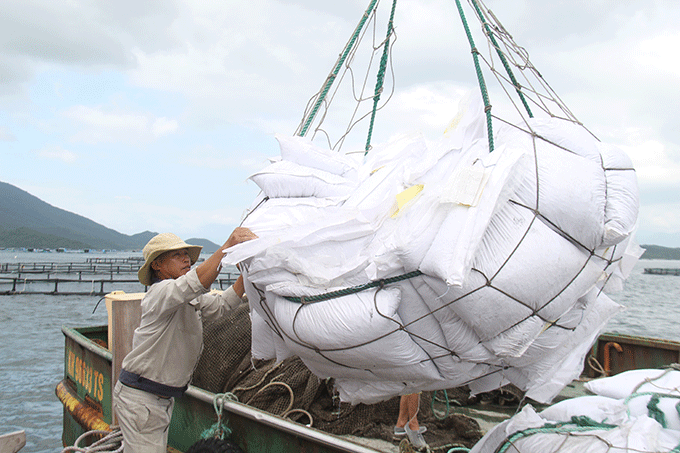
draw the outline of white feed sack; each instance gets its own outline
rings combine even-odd
[[[650,452],[675,451],[680,443],[680,418],[678,414],[678,403],[680,399],[680,372],[673,370],[646,369],[627,371],[614,376],[589,381],[584,386],[596,395],[563,400],[537,413],[531,405],[525,406],[522,411],[489,431],[473,448],[472,453],[502,450],[522,453],[567,452]]]
[[[581,370],[583,356],[603,325],[620,307],[598,291],[616,287],[625,278],[640,253],[633,237],[638,208],[637,180],[627,155],[614,147],[601,144],[582,128],[558,119],[530,120],[524,131],[508,126],[496,130],[494,153],[488,153],[481,101],[469,103],[456,128],[438,143],[427,143],[419,136],[404,136],[375,147],[367,154],[342,155],[319,148],[302,137],[279,137],[281,158],[251,178],[263,189],[244,221],[260,238],[232,247],[224,258],[226,264],[241,263],[253,315],[253,357],[282,359],[296,354],[320,377],[333,377],[341,398],[352,403],[377,401],[401,393],[469,385],[475,393],[514,383],[538,400],[548,401]],[[336,291],[337,295],[319,300],[313,297]],[[400,276],[388,285],[379,281]]]
[[[521,412],[490,430],[472,449],[470,453],[480,453],[504,450],[509,453],[601,453],[664,452],[673,451],[680,441],[680,432],[664,428],[655,420],[647,416],[626,416],[625,410],[619,401],[607,401],[601,398],[582,397],[572,400],[573,404],[579,404],[581,411],[577,410],[573,407],[550,409],[538,414],[531,405],[525,406]],[[576,424],[569,418],[548,418],[565,414],[570,413],[576,416],[594,416],[591,427],[586,426],[587,420]],[[600,416],[604,425],[598,426]]]

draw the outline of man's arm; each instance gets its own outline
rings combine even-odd
[[[244,284],[242,275],[239,275],[239,276],[235,282],[232,286],[232,287],[236,293],[242,299],[245,292]]]
[[[201,264],[196,269],[197,274],[201,283],[206,289],[210,287],[219,274],[221,261],[224,255],[224,251],[236,244],[257,238],[258,237],[247,228],[241,227],[237,227],[232,233],[229,238],[220,248]],[[241,292],[238,291],[235,283],[235,290],[240,297],[242,297],[243,291],[243,285],[242,278],[239,276]]]

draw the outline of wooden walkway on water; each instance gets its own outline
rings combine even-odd
[[[116,290],[134,288],[133,291],[145,292],[147,288],[138,281],[136,273],[144,260],[134,257],[132,258],[89,258],[84,262],[73,263],[47,262],[17,263],[0,263],[0,295],[31,294],[64,295],[104,295]],[[225,290],[238,278],[238,273],[222,272],[213,285],[213,289]]]

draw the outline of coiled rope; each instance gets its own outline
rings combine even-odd
[[[73,446],[69,446],[63,449],[61,453],[68,453],[73,452],[84,453],[107,452],[121,453],[123,450],[123,437],[119,427],[115,427],[112,431],[94,430],[86,432],[77,438]],[[81,442],[93,436],[105,436],[88,446],[80,446]]]

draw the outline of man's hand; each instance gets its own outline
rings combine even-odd
[[[217,277],[219,273],[221,265],[221,261],[224,255],[224,251],[228,248],[240,243],[257,238],[258,237],[247,228],[241,227],[237,227],[232,233],[227,241],[212,255],[204,262],[196,268],[197,274],[202,285],[207,289],[209,288]]]
[[[243,227],[237,227],[232,233],[228,239],[222,247],[223,250],[231,247],[237,244],[251,240],[259,237],[252,232],[252,231],[247,228]]]

